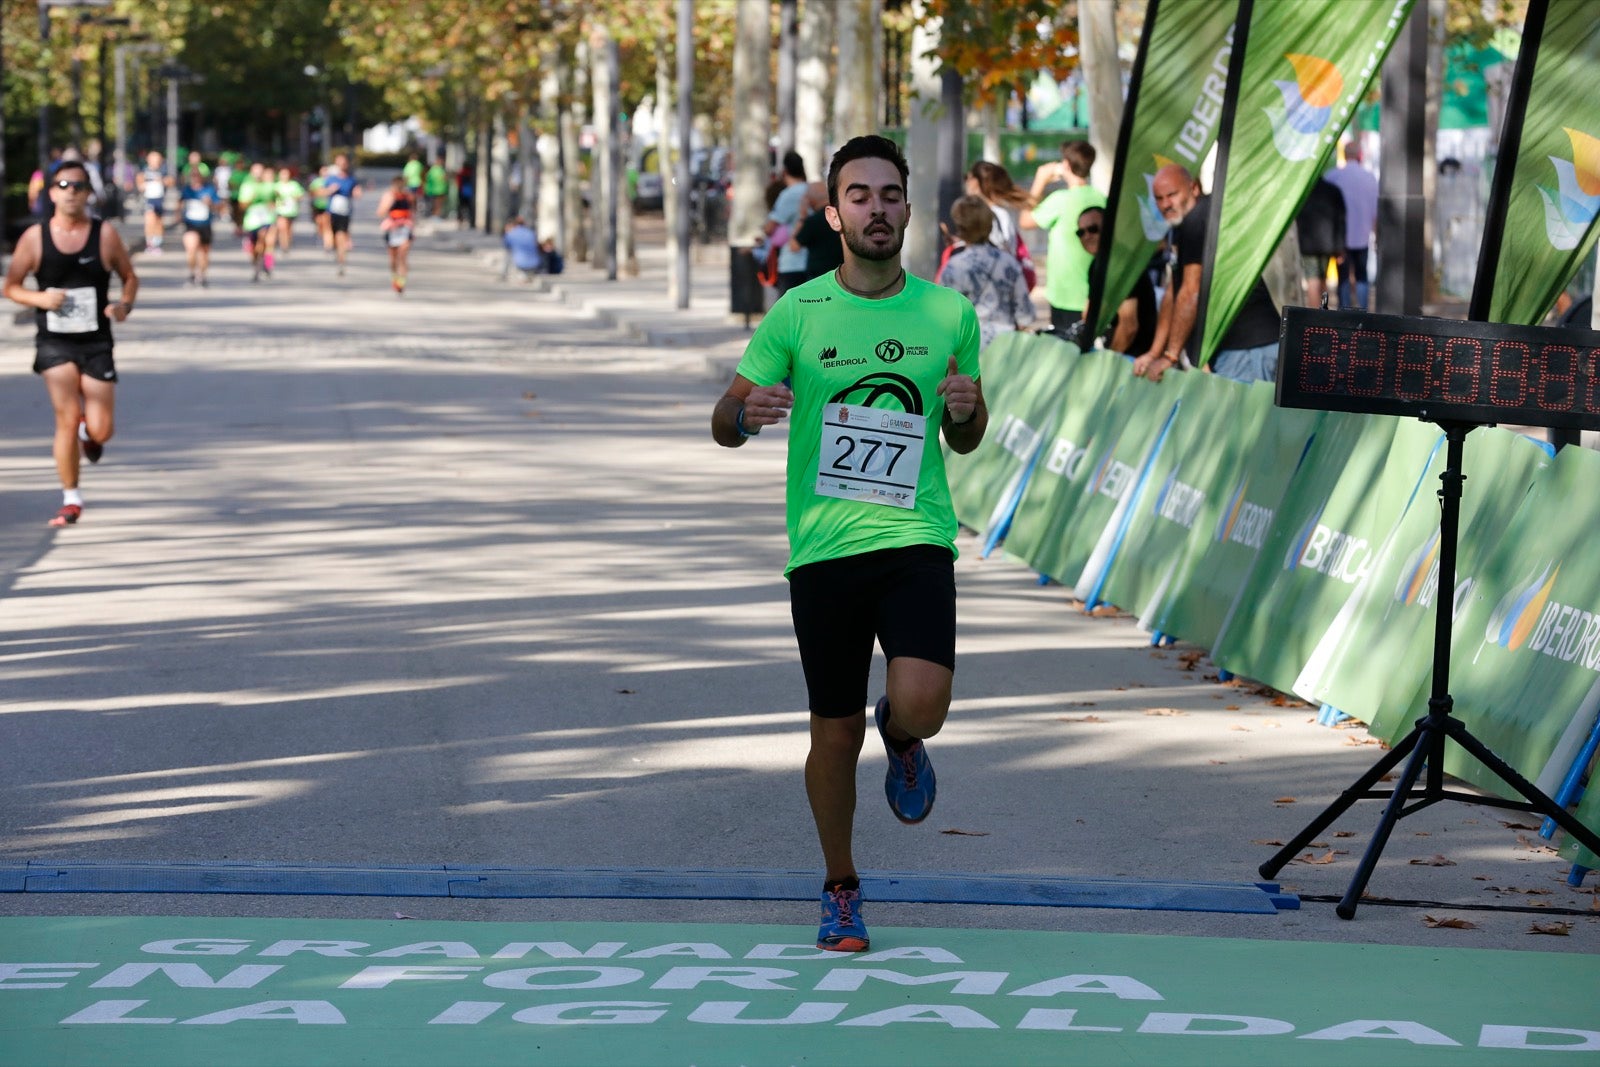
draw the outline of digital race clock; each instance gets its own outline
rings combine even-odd
[[[1411,416],[1430,421],[1600,429],[1600,332],[1571,328],[1533,327],[1297,307],[1284,308],[1275,398],[1278,406]]]

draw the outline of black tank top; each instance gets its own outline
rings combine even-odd
[[[69,295],[68,304],[57,312],[35,311],[38,338],[73,343],[109,341],[111,337],[107,308],[110,272],[102,260],[100,243],[102,220],[91,218],[88,239],[81,250],[71,254],[61,252],[53,243],[48,222],[41,225],[41,262],[34,274],[40,289],[66,289]],[[93,307],[91,320],[89,306],[91,291]]]

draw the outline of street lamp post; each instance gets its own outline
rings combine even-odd
[[[127,135],[126,102],[127,84],[126,55],[130,52],[155,52],[161,50],[161,46],[153,42],[132,40],[115,47],[115,150],[113,158],[114,165],[125,163],[127,159]]]
[[[48,45],[50,38],[51,15],[51,8],[102,8],[110,6],[112,0],[38,0],[38,15],[41,45]],[[39,145],[38,150],[39,166],[42,172],[48,168],[51,131],[49,109],[48,86],[44,86],[42,93],[38,118]],[[75,93],[75,107],[78,98]],[[76,76],[77,67],[74,59]]]

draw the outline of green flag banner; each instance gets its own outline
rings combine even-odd
[[[1241,5],[1241,22],[1248,12],[1248,27],[1236,50],[1229,73],[1236,106],[1223,119],[1211,228],[1216,252],[1206,263],[1201,292],[1203,323],[1199,362],[1210,361],[1310,189],[1330,165],[1338,135],[1348,124],[1411,9],[1412,0],[1297,0],[1293,3],[1263,1]]]
[[[946,468],[950,478],[952,500],[959,523],[986,534],[996,505],[1007,498],[1028,468],[1039,445],[1047,438],[1059,400],[1077,362],[1077,347],[1037,335],[1012,332],[1000,335],[984,350],[984,394],[990,426],[978,448],[963,456],[946,449]]]
[[[1600,528],[1600,452],[1567,446],[1538,479],[1477,574],[1478,580],[1459,608],[1451,659],[1451,685],[1455,713],[1478,739],[1547,793],[1555,792],[1591,728],[1600,698],[1600,554],[1594,550],[1595,531]],[[1446,770],[1465,780],[1507,796],[1505,785],[1454,746],[1447,746]]]
[[[1327,703],[1371,725],[1371,734],[1385,741],[1397,740],[1424,711],[1430,689],[1440,541],[1439,504],[1430,488],[1438,485],[1446,460],[1444,448],[1437,448],[1410,504],[1366,578],[1356,588],[1295,682],[1295,692],[1315,703]],[[1478,585],[1477,575],[1551,457],[1537,442],[1501,428],[1484,428],[1467,435],[1462,462],[1468,485],[1462,496],[1455,591],[1444,594],[1459,598]]]
[[[1132,378],[1129,360],[1107,351],[1089,351],[1077,358],[1071,387],[1059,401],[1051,423],[1055,427],[1021,496],[1004,543],[1005,553],[1033,567],[1047,545],[1060,537],[1060,527],[1071,515],[1071,508],[1090,469],[1085,461],[1099,436],[1115,429],[1108,416],[1118,395]]]
[[[1196,3],[1185,0],[1150,0],[1134,78],[1126,101],[1110,198],[1109,240],[1104,293],[1097,297],[1096,336],[1105,330],[1170,227],[1156,205],[1151,187],[1156,172],[1167,163],[1179,162],[1197,174],[1215,140],[1221,117],[1238,0]]]
[[[1235,462],[1223,472],[1225,487],[1213,510],[1210,500],[1202,517],[1197,519],[1183,554],[1162,598],[1144,613],[1142,621],[1152,629],[1208,648],[1214,645],[1230,609],[1250,575],[1279,508],[1311,441],[1322,424],[1324,412],[1275,407],[1273,383],[1256,381],[1246,390],[1241,406],[1227,424],[1230,432],[1217,433],[1213,447],[1235,452]]]
[[[1076,497],[1067,501],[1065,510],[1051,517],[1047,539],[1030,562],[1036,569],[1067,586],[1077,586],[1106,529],[1133,490],[1175,401],[1187,386],[1192,374],[1167,374],[1159,383],[1127,374],[1127,382],[1105,413],[1106,432],[1097,434],[1085,460],[1086,476],[1080,480]]]
[[[1198,374],[1183,394],[1163,446],[1153,460],[1145,482],[1146,487],[1107,572],[1101,598],[1147,620],[1171,584],[1184,559],[1194,531],[1213,525],[1250,439],[1236,425],[1251,386],[1209,374]]]
[[[1488,248],[1495,231],[1487,228],[1477,284],[1491,284],[1488,321],[1529,325],[1540,323],[1593,248],[1600,231],[1600,47],[1600,15],[1592,0],[1548,0],[1542,31],[1534,40],[1525,38],[1519,64],[1532,62],[1531,78],[1519,115],[1514,97],[1505,123],[1509,131],[1520,121],[1520,137],[1506,171],[1495,175],[1497,198],[1503,178],[1510,183],[1504,195],[1505,224],[1498,248]]]
[[[1279,510],[1250,576],[1214,648],[1212,660],[1225,669],[1289,692],[1303,665],[1357,583],[1367,575],[1377,552],[1416,490],[1439,431],[1432,425],[1385,416],[1357,415],[1350,419],[1328,420],[1333,432],[1320,434]]]

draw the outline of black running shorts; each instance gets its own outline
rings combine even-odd
[[[955,659],[955,590],[952,553],[944,546],[922,545],[876,551],[803,565],[790,573],[791,610],[812,713],[822,718],[841,718],[864,713],[874,638],[889,660],[904,656],[932,661],[953,670]]]
[[[213,243],[213,226],[209,223],[193,223],[185,221],[185,232],[193,232],[199,235],[199,241],[202,246],[210,247]]]
[[[32,370],[38,374],[58,365],[71,363],[77,366],[81,374],[95,379],[114,383],[118,380],[113,358],[113,346],[110,340],[81,343],[62,341],[46,337],[37,339],[36,355]]]
[[[330,212],[329,216],[332,233],[344,233],[349,232],[351,220],[351,216],[335,214]]]

